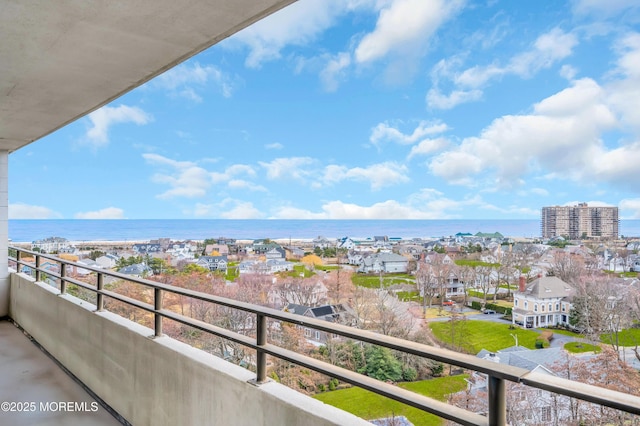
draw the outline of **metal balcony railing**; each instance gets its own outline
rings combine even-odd
[[[8,258],[18,273],[27,265],[38,282],[44,274],[59,281],[61,295],[66,293],[67,282],[97,293],[97,311],[103,311],[105,296],[154,314],[154,336],[163,336],[163,317],[245,346],[256,351],[256,379],[251,381],[259,385],[267,380],[267,354],[272,356],[341,380],[463,425],[506,425],[506,381],[512,382],[597,404],[640,416],[640,397],[511,366],[499,364],[472,356],[359,329],[208,294],[79,264],[52,256],[10,246],[15,255]],[[484,416],[398,387],[292,351],[267,342],[268,333],[267,318],[286,322],[372,344],[486,374],[488,378],[488,416]],[[247,312],[255,315],[255,338],[234,332],[163,308],[163,297],[164,293],[172,293]],[[142,285],[153,290],[153,305],[104,289],[104,276],[108,276]],[[65,275],[66,265],[95,272],[97,277],[95,286]],[[60,264],[60,274],[40,267],[43,258]],[[35,262],[24,262],[25,255],[34,258]]]

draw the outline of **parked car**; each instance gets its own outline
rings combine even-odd
[[[443,306],[451,306],[455,305],[455,302],[451,300],[447,300],[442,303]]]
[[[496,311],[495,310],[487,309],[484,312],[484,314],[496,314]]]

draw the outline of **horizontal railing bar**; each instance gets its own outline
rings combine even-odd
[[[322,361],[299,354],[272,344],[267,344],[261,348],[268,354],[276,357],[344,381],[373,392],[447,419],[466,425],[488,425],[488,418],[454,406],[404,389],[381,381]]]
[[[575,381],[570,380],[555,376],[535,372],[531,372],[521,378],[521,382],[528,386],[549,391],[553,393],[561,394],[605,406],[637,415],[640,415],[640,398],[629,394]]]
[[[20,252],[49,259],[62,265],[68,265],[143,285],[150,288],[158,289],[227,307],[306,327],[381,346],[486,374],[496,378],[503,379],[598,404],[630,413],[640,415],[640,397],[626,394],[554,376],[530,372],[526,369],[500,364],[473,356],[380,334],[343,325],[315,319],[197,291],[173,286],[102,269],[87,266],[53,256],[14,247],[9,247]],[[338,367],[329,364],[325,371],[319,361],[270,344],[258,347],[254,339],[241,334],[163,309],[155,310],[153,305],[107,290],[99,290],[95,287],[69,277],[60,275],[42,268],[36,268],[33,263],[11,258],[19,268],[21,264],[74,284],[89,290],[195,328],[235,342],[252,349],[259,349],[274,356],[366,388],[376,393],[385,394],[377,390],[382,384],[385,389],[388,385],[371,378],[364,380],[356,373],[348,371],[340,372]],[[486,424],[486,418],[456,407],[437,401],[446,406],[441,409],[413,404],[408,400],[408,404],[448,419],[469,424]],[[459,415],[456,410],[462,410],[466,416]],[[478,423],[477,415],[485,423]],[[393,395],[385,395],[397,400]],[[368,384],[368,380],[372,381],[373,385]]]
[[[248,347],[252,349],[257,349],[258,347],[254,339],[248,336],[237,333],[224,328],[213,325],[199,320],[184,316],[169,310],[164,309],[158,312],[158,313],[164,317],[212,334],[240,344]]]

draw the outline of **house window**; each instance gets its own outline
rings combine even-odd
[[[548,306],[548,311],[552,311],[552,305],[550,302]]]
[[[556,305],[555,310],[558,311],[559,311],[559,303],[556,303]]]
[[[524,303],[524,308],[525,310],[528,309],[528,303],[526,300]]]
[[[565,304],[562,304],[562,312],[565,312]]]
[[[305,337],[311,337],[311,330],[306,328],[305,329],[304,331]]]
[[[319,341],[320,339],[320,333],[319,331],[315,331],[315,340]]]
[[[517,299],[515,299],[514,303],[517,308],[518,304],[519,300]]]
[[[551,407],[549,406],[543,406],[545,407],[541,407],[540,414],[540,418],[542,422],[550,422],[551,420]]]
[[[545,305],[543,304],[541,304],[541,311],[544,312],[545,310]]]
[[[537,312],[538,310],[538,306],[536,303],[534,306],[534,311]]]

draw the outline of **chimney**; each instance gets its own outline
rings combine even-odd
[[[522,276],[522,274],[519,278],[519,291],[524,293],[526,284],[526,280],[525,276]]]

